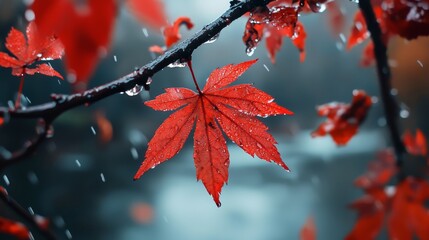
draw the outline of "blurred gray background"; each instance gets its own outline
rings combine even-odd
[[[243,75],[237,83],[251,83],[275,97],[278,103],[293,111],[295,115],[263,119],[276,139],[283,159],[292,170],[289,174],[277,166],[250,156],[229,141],[228,145],[231,157],[229,184],[222,189],[222,207],[218,209],[201,183],[196,181],[192,152],[192,141],[188,141],[185,147],[177,156],[152,170],[135,183],[132,178],[143,158],[147,143],[158,126],[171,113],[157,112],[143,105],[144,101],[162,93],[164,88],[177,86],[194,88],[188,68],[165,69],[154,76],[150,92],[142,92],[139,96],[116,95],[90,106],[73,109],[54,122],[55,134],[32,156],[0,173],[0,184],[26,208],[31,208],[35,213],[51,218],[53,227],[61,239],[131,239],[222,240],[299,239],[299,232],[308,216],[314,216],[319,240],[342,239],[352,227],[356,216],[346,205],[363,193],[353,186],[353,180],[365,171],[368,162],[375,158],[375,153],[389,145],[380,103],[375,104],[357,136],[345,147],[337,147],[329,137],[312,139],[309,134],[324,120],[318,117],[315,110],[317,105],[333,101],[350,102],[353,89],[363,89],[371,95],[378,96],[378,87],[374,67],[364,68],[358,66],[363,44],[349,52],[345,51],[342,37],[331,30],[325,13],[300,16],[308,34],[306,47],[307,55],[306,61],[300,64],[298,52],[287,38],[274,66],[269,60],[263,42],[252,57],[247,56],[241,39],[246,19],[238,19],[223,31],[216,42],[204,45],[194,52],[193,63],[197,79],[202,86],[210,72],[217,67],[259,58],[259,62]],[[404,126],[413,130],[418,127],[428,134],[429,39],[423,37],[410,43],[395,37],[389,45],[395,87],[404,108],[410,115],[400,121]],[[149,37],[144,36],[142,29],[148,27],[138,22],[125,7],[121,7],[116,20],[113,40],[107,56],[101,61],[88,86],[93,87],[113,80],[154,59],[147,49],[154,44],[163,45],[163,40],[159,32],[148,29]],[[228,9],[229,1],[165,0],[168,18],[171,22],[179,16],[189,16],[196,25],[192,31],[181,30],[183,37],[187,38]],[[49,77],[33,76],[26,79],[24,93],[34,104],[48,102],[50,93],[71,93],[71,86],[65,81],[61,82]],[[5,51],[4,40],[11,26],[23,30],[26,24],[24,16],[25,6],[21,1],[0,0],[0,51]],[[34,131],[34,121],[22,120],[12,122],[0,127],[0,145],[10,150],[18,148]],[[5,106],[15,98],[19,80],[10,74],[10,69],[0,68],[0,105]],[[113,139],[108,143],[102,143],[94,115],[95,111],[103,111],[113,126]],[[340,3],[346,19],[343,34],[347,39],[357,4],[345,1]],[[0,215],[20,219],[0,204]],[[65,76],[64,68],[59,60],[51,64]],[[43,239],[34,231],[35,239]],[[9,239],[1,234],[0,239]],[[93,135],[92,128],[99,134]]]

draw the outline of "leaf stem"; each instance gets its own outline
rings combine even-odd
[[[20,78],[20,82],[18,90],[17,97],[15,101],[15,109],[21,108],[20,107],[21,103],[21,99],[24,85],[24,74],[22,74],[22,76]]]
[[[196,88],[197,89],[199,94],[202,94],[202,91],[201,91],[199,86],[196,80],[196,77],[195,77],[192,65],[192,60],[188,60],[187,63],[187,64],[192,76],[194,84],[195,84]]]
[[[392,143],[395,153],[397,166],[400,167],[403,165],[403,155],[405,152],[405,148],[400,137],[398,119],[400,109],[395,98],[391,93],[392,86],[391,85],[391,71],[388,63],[387,50],[386,46],[383,40],[382,33],[379,23],[378,23],[372,7],[370,0],[359,0],[359,7],[363,14],[369,32],[374,45],[374,52],[376,60],[378,79],[380,87],[380,92],[386,120]]]

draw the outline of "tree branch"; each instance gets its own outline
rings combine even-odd
[[[234,21],[243,15],[256,7],[266,5],[275,0],[245,0],[241,2],[237,1],[231,1],[231,5],[229,9],[217,19],[204,27],[190,38],[176,45],[159,57],[137,70],[112,82],[90,89],[84,92],[70,95],[60,95],[54,94],[50,97],[54,100],[44,104],[28,107],[25,109],[19,109],[13,110],[6,108],[0,108],[0,117],[5,118],[7,115],[11,120],[19,118],[31,119],[40,118],[45,120],[47,127],[57,117],[68,110],[79,106],[91,104],[115,94],[126,91],[137,85],[145,86],[149,85],[148,79],[161,70],[176,61],[185,62],[191,58],[193,51],[219,33],[226,27]],[[46,139],[46,133],[43,135],[39,135],[22,149],[12,154],[11,158],[6,158],[0,155],[0,171],[6,166],[16,162],[24,158],[35,151],[40,144]]]
[[[50,228],[41,225],[39,221],[37,220],[37,216],[31,214],[10,196],[4,188],[0,187],[0,200],[2,201],[8,206],[16,213],[28,222],[32,226],[39,231],[41,235],[43,235],[45,239],[49,240],[53,240],[57,239],[57,238],[51,230]]]
[[[381,99],[383,106],[387,125],[396,157],[396,162],[398,167],[401,167],[403,163],[403,155],[405,152],[405,148],[401,140],[398,123],[399,109],[400,109],[395,98],[391,93],[391,75],[390,68],[388,63],[387,50],[386,46],[383,40],[382,33],[380,26],[376,19],[370,0],[359,0],[359,7],[362,12],[366,22],[367,27],[374,45],[374,52],[376,61],[378,77],[380,88]]]

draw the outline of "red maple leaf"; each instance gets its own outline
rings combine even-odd
[[[313,217],[309,217],[306,222],[302,228],[300,232],[300,240],[316,240],[316,228]]]
[[[298,15],[300,8],[288,6],[284,6],[281,0],[278,5],[274,5],[269,8],[263,7],[256,8],[251,14],[246,24],[245,31],[243,37],[243,41],[246,46],[246,51],[248,55],[251,55],[259,43],[265,36],[266,40],[266,47],[270,58],[273,63],[275,62],[276,53],[280,50],[283,42],[283,37],[287,37],[291,39],[293,44],[297,47],[300,52],[300,60],[305,61],[305,45],[306,33],[302,24],[298,20]]]
[[[149,49],[149,51],[160,54],[163,54],[165,50],[173,45],[181,39],[181,36],[179,32],[180,26],[184,25],[186,26],[188,30],[192,29],[194,25],[189,17],[180,17],[175,20],[173,24],[171,25],[166,26],[163,32],[164,37],[166,46],[162,47],[157,45],[151,46]]]
[[[24,76],[25,74],[32,75],[36,73],[43,74],[49,76],[55,76],[63,79],[63,77],[48,64],[37,64],[36,66],[32,66],[35,62],[57,59],[61,58],[63,52],[63,48],[59,41],[54,37],[41,37],[34,23],[30,22],[26,30],[27,40],[23,33],[13,28],[12,28],[7,37],[5,45],[12,55],[12,56],[0,51],[0,67],[12,68],[12,75],[17,76]]]
[[[0,217],[0,233],[2,233],[10,235],[22,240],[26,240],[30,238],[30,233],[26,227],[22,224],[11,220]]]
[[[16,76],[20,76],[21,79],[15,104],[15,108],[19,108],[24,84],[24,75],[33,75],[37,73],[49,76],[55,76],[64,79],[61,75],[48,64],[38,64],[31,66],[36,62],[57,59],[61,58],[64,50],[60,42],[54,36],[45,37],[41,35],[33,22],[29,22],[26,30],[27,40],[23,33],[13,28],[10,31],[6,39],[6,48],[11,52],[13,56],[11,56],[4,52],[0,52],[0,67],[12,68],[12,75]],[[4,121],[0,120],[0,126]]]
[[[182,148],[195,123],[196,127],[194,134],[194,161],[197,172],[197,179],[202,181],[208,192],[213,198],[216,204],[220,206],[219,198],[222,187],[228,180],[229,155],[226,143],[221,130],[234,142],[246,152],[252,156],[256,155],[260,158],[269,162],[273,162],[288,170],[288,168],[282,160],[275,145],[277,141],[267,132],[268,128],[255,116],[265,116],[292,114],[292,112],[274,103],[271,96],[249,84],[243,84],[227,87],[257,61],[253,60],[235,65],[228,65],[215,70],[211,73],[203,90],[198,89],[198,93],[186,88],[168,88],[165,93],[158,96],[153,100],[144,103],[155,110],[166,111],[180,109],[168,117],[157,130],[149,143],[145,158],[134,178],[138,179],[148,170],[176,155]]]
[[[395,156],[391,149],[387,149],[378,153],[377,158],[369,164],[367,172],[362,175],[355,180],[354,184],[358,187],[365,189],[379,188],[387,184],[390,179],[397,173],[397,169]]]
[[[419,155],[423,156],[427,155],[427,142],[426,138],[423,133],[420,129],[417,129],[415,137],[413,136],[411,132],[407,130],[404,134],[403,137],[403,142],[407,150],[407,152],[413,155]]]
[[[329,134],[336,143],[338,145],[345,145],[356,134],[361,123],[363,122],[372,103],[371,97],[361,90],[354,90],[353,95],[352,104],[334,102],[322,105],[317,108],[318,114],[321,116],[326,116],[328,119],[324,122],[312,133],[312,137],[320,137]]]
[[[160,0],[127,0],[127,4],[129,9],[142,23],[146,23],[153,28],[161,28],[167,25],[167,19],[164,12],[164,6]]]
[[[87,81],[93,72],[97,64],[99,59],[105,52],[110,42],[117,10],[116,4],[114,0],[108,0],[102,1],[96,0],[80,1],[75,5],[76,1],[62,0],[35,0],[31,7],[35,14],[35,21],[42,34],[58,36],[64,46],[66,59],[65,60],[66,68],[68,72],[76,76],[69,79],[72,83],[79,84],[75,90],[81,90],[86,87]]]

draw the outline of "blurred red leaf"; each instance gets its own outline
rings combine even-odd
[[[18,222],[12,221],[11,220],[0,217],[0,232],[6,234],[11,235],[17,238],[18,239],[24,240],[28,240],[30,237],[30,233],[26,227],[22,224]]]
[[[386,22],[386,24],[390,32],[397,34],[404,38],[411,40],[416,38],[420,36],[429,36],[429,0],[384,0],[384,7]]]
[[[113,128],[111,123],[107,118],[104,113],[105,112],[100,111],[96,111],[94,114],[95,119],[100,133],[99,136],[99,138],[102,143],[106,143],[110,142],[113,136]]]
[[[17,30],[12,28],[7,37],[5,47],[11,52],[13,56],[11,56],[4,52],[0,52],[0,66],[7,68],[12,68],[12,75],[17,76],[22,76],[25,74],[32,75],[36,73],[42,74],[50,76],[55,76],[63,79],[63,77],[48,64],[43,64],[32,66],[35,62],[57,59],[61,58],[64,49],[58,40],[54,37],[42,37],[39,33],[34,23],[35,22],[30,22],[27,27],[26,31],[27,39],[25,38],[24,34]]]
[[[353,202],[349,207],[357,211],[358,213],[358,218],[350,233],[345,237],[345,240],[372,240],[376,238],[383,226],[384,220],[386,213],[386,207],[388,203],[388,196],[383,188],[376,188],[369,191],[366,195],[359,199]]]
[[[334,34],[338,35],[338,34],[342,33],[344,26],[346,21],[345,16],[339,5],[340,4],[336,1],[331,1],[326,3],[328,21],[331,28]]]
[[[139,203],[133,203],[130,208],[130,214],[134,221],[141,224],[147,224],[151,222],[152,222],[154,215],[154,210],[150,204],[142,202],[137,202]]]
[[[166,46],[165,47],[161,47],[156,45],[149,47],[149,51],[161,54],[163,54],[165,50],[173,45],[181,39],[181,36],[179,32],[180,26],[185,25],[189,31],[194,26],[190,18],[186,17],[180,17],[175,20],[175,22],[171,25],[166,26],[163,32],[164,37]]]
[[[298,20],[298,8],[294,7],[284,6],[280,1],[277,5],[272,5],[270,9],[260,7],[255,9],[251,14],[246,24],[243,37],[243,41],[246,46],[246,50],[247,54],[251,55],[259,43],[265,36],[266,40],[266,46],[270,59],[274,64],[275,60],[276,54],[280,49],[283,43],[283,37],[287,37],[291,39],[293,43],[298,49],[300,52],[300,60],[305,61],[305,47],[306,33],[302,24]]]
[[[35,14],[35,21],[42,34],[58,36],[65,48],[66,66],[68,72],[75,75],[75,79],[71,78],[70,81],[75,84],[75,90],[83,90],[86,86],[88,80],[95,68],[100,58],[106,50],[110,42],[117,10],[116,4],[114,0],[108,0],[102,1],[96,0],[80,1],[78,2],[66,0],[35,0],[31,7]]]
[[[403,142],[407,150],[407,152],[413,155],[419,155],[423,156],[427,155],[427,142],[426,138],[423,133],[420,129],[417,129],[415,137],[412,134],[408,129],[403,135]]]
[[[349,50],[362,42],[370,37],[370,34],[367,28],[365,20],[363,15],[361,11],[357,11],[354,20],[352,29],[347,44],[347,49]],[[361,65],[367,67],[374,63],[375,59],[374,52],[374,47],[372,41],[367,44],[367,45],[364,49],[362,54]],[[383,9],[379,6],[374,6],[373,9],[376,16],[377,21],[380,25],[383,35],[383,39],[386,45],[390,34],[385,25],[385,21],[383,17]]]
[[[354,184],[358,187],[365,189],[379,188],[387,184],[390,179],[397,173],[397,169],[396,164],[394,153],[390,150],[385,150],[378,153],[377,158],[369,164],[367,172],[360,176],[355,180]]]
[[[429,185],[424,179],[417,179],[409,177],[397,185],[395,197],[393,197],[392,208],[387,223],[390,239],[412,240],[415,234],[420,240],[425,240],[429,239],[429,212],[424,203],[429,199]]]
[[[320,137],[329,134],[336,143],[338,145],[345,145],[357,133],[359,125],[363,122],[372,103],[371,97],[361,90],[354,90],[353,95],[352,104],[334,102],[322,105],[317,108],[319,115],[327,117],[327,120],[324,122],[312,133],[312,137]]]
[[[306,222],[302,228],[300,232],[300,240],[316,240],[316,228],[313,217],[309,217]]]
[[[153,100],[147,101],[146,105],[156,110],[166,111],[181,108],[163,122],[148,145],[144,160],[134,178],[138,179],[148,170],[173,157],[181,150],[195,123],[196,127],[194,137],[194,161],[197,171],[197,179],[202,181],[207,190],[219,207],[220,205],[220,194],[222,187],[228,180],[229,155],[226,143],[221,131],[221,127],[228,137],[245,151],[252,156],[256,156],[269,162],[274,162],[288,171],[288,168],[281,159],[280,155],[275,145],[277,141],[267,132],[268,128],[255,116],[269,116],[281,114],[293,114],[290,111],[274,103],[272,97],[249,84],[244,84],[227,87],[257,61],[253,60],[235,65],[228,65],[213,71],[210,75],[203,90],[197,93],[185,88],[168,88],[165,93],[158,96]]]
[[[389,235],[389,239],[412,240],[414,236],[421,240],[425,240],[429,239],[429,212],[425,205],[429,198],[429,185],[427,181],[423,179],[417,179],[412,177],[408,177],[402,181],[395,187],[381,187],[368,190],[366,195],[351,204],[350,207],[358,211],[358,219],[351,232],[347,235],[346,240],[375,239],[383,227],[385,226]]]
[[[158,28],[158,29],[167,25],[167,19],[164,12],[164,7],[161,0],[127,0],[127,5],[130,10],[142,23],[146,23],[153,28]]]

